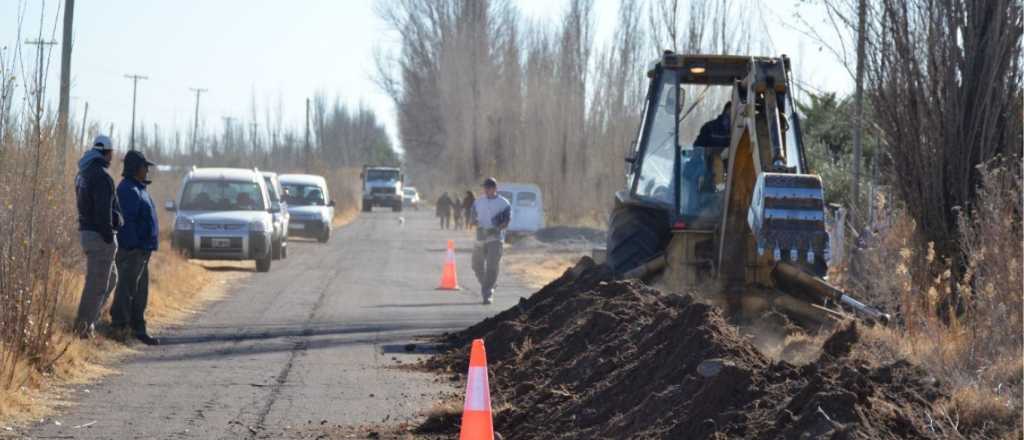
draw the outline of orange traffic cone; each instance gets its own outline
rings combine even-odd
[[[440,284],[437,290],[460,290],[457,281],[455,257],[454,240],[448,240],[447,245],[447,253]]]
[[[488,375],[484,343],[482,339],[476,339],[472,343],[463,415],[459,440],[493,440],[494,436],[492,414],[489,391]]]

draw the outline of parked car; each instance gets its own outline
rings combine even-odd
[[[289,213],[289,235],[313,238],[325,244],[330,238],[335,203],[329,196],[329,191],[326,181],[322,176],[302,174],[283,174],[278,177],[284,191]]]
[[[511,235],[521,235],[532,234],[545,227],[545,217],[542,192],[537,185],[528,183],[500,183],[497,192],[512,204],[512,219],[506,231]]]
[[[403,190],[403,205],[418,210],[420,199],[418,192],[414,187],[404,187]]]
[[[191,258],[213,260],[255,260],[258,273],[270,271],[272,255],[273,214],[281,208],[275,209],[272,205],[265,180],[257,169],[212,168],[194,168],[183,178],[177,201],[168,201],[165,206],[168,211],[175,212],[172,247],[181,251]]]
[[[273,213],[272,255],[274,259],[282,259],[287,258],[288,232],[289,214],[287,210],[287,204],[283,199],[283,190],[280,184],[277,173],[273,172],[263,172],[262,175],[270,196],[271,206],[275,208],[277,212]]]

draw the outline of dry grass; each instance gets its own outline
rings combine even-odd
[[[876,360],[910,359],[950,386],[952,397],[936,407],[936,421],[954,438],[1020,437],[1024,396],[1024,273],[1020,208],[1021,194],[1019,164],[991,169],[982,169],[985,185],[979,191],[979,202],[971,212],[961,213],[959,242],[967,260],[960,267],[938,256],[930,243],[923,242],[914,223],[898,208],[885,208],[882,219],[875,222],[876,232],[867,249],[853,261],[861,277],[849,276],[850,271],[838,274],[852,292],[893,312],[896,319],[895,325],[866,331],[861,355]]]
[[[531,288],[540,288],[561,276],[566,270],[574,266],[583,254],[555,253],[546,253],[542,250],[519,250],[511,249],[503,257],[503,270],[517,278]]]

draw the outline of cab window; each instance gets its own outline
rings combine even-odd
[[[533,207],[536,205],[537,197],[536,193],[528,192],[518,192],[515,202],[516,206],[525,207]]]

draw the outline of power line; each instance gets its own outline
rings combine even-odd
[[[136,74],[126,74],[124,78],[133,79],[132,104],[132,116],[129,146],[130,150],[134,150],[134,137],[135,129],[137,85],[139,80],[147,80],[148,77]]]

